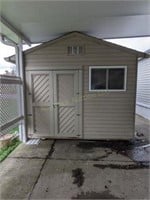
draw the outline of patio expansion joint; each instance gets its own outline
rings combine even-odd
[[[28,196],[28,200],[30,200],[33,192],[36,185],[37,184],[42,172],[45,165],[50,155],[51,156],[52,155],[54,151],[54,147],[56,142],[56,140],[54,140],[49,151],[42,164],[38,175],[36,179],[35,183],[34,183],[32,188],[31,191]]]

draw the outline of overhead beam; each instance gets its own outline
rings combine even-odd
[[[20,38],[26,42],[24,43],[27,43],[30,47],[31,43],[30,40],[16,28],[10,23],[2,16],[0,16],[0,21],[8,28],[13,32]]]

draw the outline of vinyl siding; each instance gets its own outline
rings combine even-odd
[[[116,48],[112,48],[108,46],[94,42],[88,38],[78,35],[75,37],[70,37],[61,40],[52,44],[32,52],[25,55],[25,63],[26,71],[34,70],[63,69],[82,69],[83,83],[83,128],[84,138],[95,139],[125,139],[132,138],[134,133],[134,121],[135,99],[136,77],[136,56],[120,50]],[[127,91],[123,92],[89,92],[89,66],[95,66],[93,65],[102,66],[127,66]],[[83,45],[85,49],[85,53],[82,55],[67,55],[67,47],[73,45]]]
[[[137,85],[137,90],[136,103],[137,105],[136,110],[137,114],[138,114],[146,118],[150,119],[150,58],[146,58],[148,59],[142,59],[138,64],[138,68]]]
[[[139,60],[138,68],[137,85],[137,103],[141,103],[146,105],[149,106],[150,106],[150,58],[146,59],[144,59],[140,61]]]

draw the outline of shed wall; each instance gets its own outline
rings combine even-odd
[[[142,59],[138,64],[138,68],[137,85],[137,89],[136,106],[136,110],[137,114],[138,114],[148,119],[150,119],[150,58],[146,58],[148,59]]]
[[[25,65],[28,77],[28,71],[32,70],[69,69],[82,69],[83,81],[83,128],[84,138],[91,139],[128,139],[133,137],[134,131],[135,92],[136,86],[136,56],[105,45],[96,43],[88,38],[81,36],[75,35],[77,36],[71,36],[49,45],[38,49],[25,55]],[[123,92],[111,92],[89,92],[89,66],[127,66],[127,91]],[[77,45],[84,46],[85,51],[83,55],[67,55],[67,46]]]

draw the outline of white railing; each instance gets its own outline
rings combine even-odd
[[[21,101],[20,97],[20,93],[22,85],[22,82],[20,77],[11,76],[5,75],[0,75],[0,136],[5,134],[11,132],[12,128],[14,128],[19,123],[20,123],[23,118],[20,113],[20,101]]]

